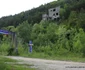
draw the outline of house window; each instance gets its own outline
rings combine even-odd
[[[55,14],[52,15],[55,16]]]
[[[51,12],[53,11],[51,10],[50,10]]]
[[[54,20],[57,20],[57,18],[54,18]]]
[[[58,13],[55,14],[58,15]]]
[[[53,11],[56,11],[56,9],[53,9]]]
[[[50,21],[52,18],[53,17],[49,17]]]

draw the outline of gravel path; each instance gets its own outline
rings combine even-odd
[[[21,63],[25,64],[29,64],[34,65],[30,67],[37,68],[37,70],[85,70],[85,63],[75,62],[62,61],[52,60],[46,60],[42,59],[30,58],[21,57],[13,56],[8,56],[6,57],[11,58],[17,60],[21,60]]]

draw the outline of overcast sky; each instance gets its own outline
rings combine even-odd
[[[45,4],[56,0],[0,0],[0,17],[4,16],[13,15],[21,12],[24,11],[31,9],[34,7],[37,7],[41,5],[41,4]]]

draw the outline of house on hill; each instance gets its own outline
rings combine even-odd
[[[48,14],[43,14],[42,16],[42,20],[58,20],[60,16],[59,14],[60,10],[60,6],[58,7],[48,9]]]
[[[48,15],[47,14],[43,14],[42,16],[42,20],[48,20]]]

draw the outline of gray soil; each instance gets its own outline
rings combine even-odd
[[[35,68],[37,69],[35,70],[85,70],[85,63],[75,62],[64,61],[52,60],[39,59],[33,58],[17,57],[18,56],[6,56],[9,58],[13,59],[18,60],[23,64],[28,64],[33,65],[30,67]]]

